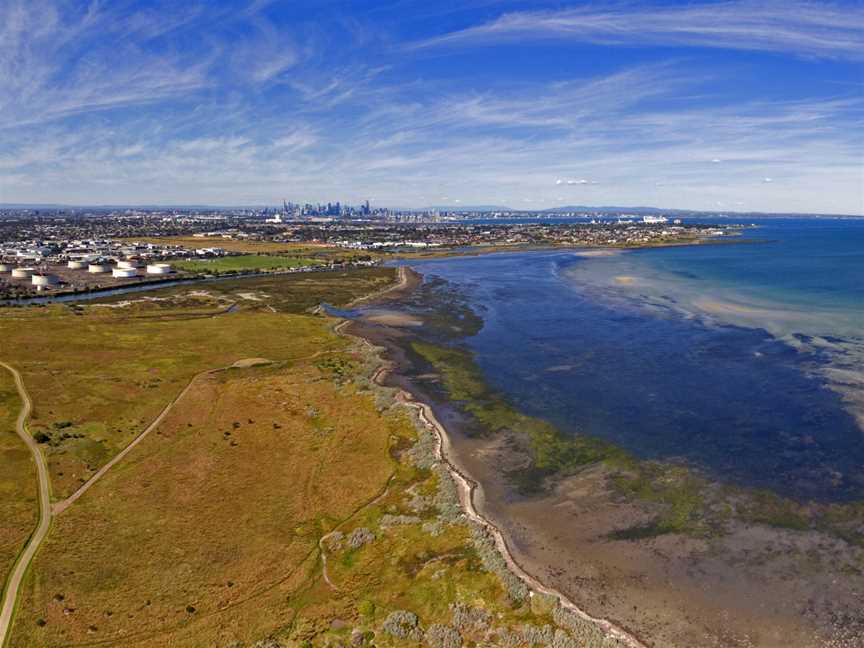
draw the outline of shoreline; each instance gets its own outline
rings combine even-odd
[[[396,253],[384,262],[399,261],[408,263],[415,261],[463,257],[473,257],[499,253],[544,252],[565,250],[580,250],[618,253],[643,250],[688,247],[761,244],[776,243],[775,239],[758,239],[742,238],[739,232],[726,238],[702,238],[678,240],[651,244],[591,244],[585,243],[490,245],[480,245],[457,248],[437,248],[430,251],[411,254]]]
[[[594,626],[607,638],[615,641],[626,648],[649,648],[649,644],[645,643],[634,634],[607,619],[596,617],[580,607],[562,592],[544,583],[519,563],[510,547],[506,533],[482,512],[474,496],[483,498],[483,487],[452,460],[452,444],[447,429],[437,418],[431,405],[416,398],[412,393],[401,387],[392,387],[385,384],[385,378],[394,371],[394,363],[381,356],[382,348],[375,345],[362,335],[345,331],[354,321],[341,318],[331,329],[338,335],[351,338],[366,346],[379,364],[369,379],[376,385],[395,390],[396,402],[415,411],[419,421],[434,436],[434,456],[445,468],[455,486],[463,513],[467,519],[485,529],[493,538],[497,551],[504,561],[508,570],[529,589],[529,598],[539,594],[554,597],[561,608],[585,622]],[[400,280],[394,285],[355,301],[373,301],[398,289],[406,289],[410,282],[406,266],[400,266]],[[420,277],[412,271],[415,279]]]
[[[413,289],[419,282],[418,278],[410,273],[408,266],[402,265],[397,267],[397,281],[379,290],[364,296],[356,298],[344,306],[345,309],[351,309],[361,304],[376,300],[389,294],[403,290]]]
[[[682,645],[761,645],[780,648],[791,636],[795,645],[825,645],[859,617],[854,611],[855,580],[836,580],[841,570],[832,568],[823,578],[804,578],[810,559],[807,547],[831,539],[814,528],[803,534],[759,520],[733,525],[717,538],[674,533],[645,541],[604,541],[609,533],[646,522],[646,508],[637,503],[624,505],[601,487],[602,477],[596,470],[563,480],[539,502],[511,501],[501,475],[501,461],[510,461],[506,442],[492,443],[476,439],[466,426],[465,413],[430,385],[438,382],[425,366],[416,367],[407,347],[415,336],[407,325],[381,323],[367,316],[342,322],[338,327],[374,351],[378,363],[367,370],[374,383],[391,389],[400,403],[409,407],[425,437],[429,452],[451,479],[462,510],[472,527],[485,534],[503,563],[499,574],[512,577],[538,595],[553,595],[562,610],[622,646]],[[784,548],[783,556],[767,562],[751,559],[750,569],[730,571],[731,560],[743,556],[775,555],[778,546]],[[829,597],[820,609],[807,606],[821,594]],[[849,622],[832,620],[834,612],[851,614]],[[789,614],[788,605],[803,612]]]
[[[475,494],[482,493],[481,485],[455,465],[450,458],[450,440],[445,427],[438,420],[429,404],[418,400],[403,389],[399,389],[397,398],[400,403],[415,409],[421,422],[433,433],[436,440],[435,449],[436,458],[444,465],[456,485],[463,511],[468,519],[484,527],[493,536],[496,547],[512,573],[529,588],[529,596],[543,594],[555,597],[562,608],[576,615],[581,619],[598,627],[607,637],[615,640],[628,648],[648,648],[646,644],[629,632],[606,619],[595,617],[578,606],[561,592],[543,583],[529,572],[517,561],[509,547],[505,534],[495,523],[480,512],[475,501]],[[383,386],[381,381],[389,370],[382,366],[373,376],[373,381]]]

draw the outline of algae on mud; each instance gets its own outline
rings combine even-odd
[[[485,510],[513,539],[519,558],[585,608],[671,646],[748,636],[757,645],[827,644],[839,637],[863,636],[860,589],[864,581],[864,506],[854,498],[854,474],[840,482],[841,491],[830,493],[824,471],[815,489],[798,480],[782,493],[757,486],[782,480],[784,473],[759,472],[751,482],[736,483],[740,471],[705,470],[685,439],[704,444],[719,434],[718,448],[731,444],[743,449],[726,457],[744,466],[777,464],[793,470],[795,454],[746,455],[742,437],[772,414],[771,405],[802,395],[812,418],[792,423],[788,439],[799,438],[804,425],[836,420],[844,424],[824,437],[831,451],[820,455],[829,467],[852,426],[839,398],[806,372],[811,356],[798,356],[764,332],[705,326],[693,321],[655,322],[648,316],[595,304],[593,294],[581,294],[562,272],[574,257],[560,252],[412,263],[427,279],[416,292],[387,306],[423,322],[422,326],[387,328],[357,312],[364,334],[388,348],[400,371],[394,382],[438,403],[436,415],[452,428],[460,467],[482,485]],[[660,422],[670,420],[663,403],[691,405],[671,434],[682,443],[662,445]],[[695,387],[707,386],[712,371],[747,378],[709,390],[693,401],[681,401]],[[696,363],[696,376],[674,370],[657,382],[636,382],[663,367],[667,357],[675,368]],[[725,416],[709,425],[689,428],[704,401]],[[610,420],[629,426],[619,435],[631,452],[606,451],[619,429],[608,432]],[[751,397],[756,412],[748,427],[735,427]],[[460,331],[465,309],[475,313],[469,332]],[[781,423],[800,414],[800,404],[779,414]],[[569,420],[561,412],[569,407],[578,410]],[[612,407],[624,416],[602,417]],[[783,432],[775,420],[771,434]]]
[[[538,494],[549,487],[547,480],[568,476],[582,469],[600,463],[607,469],[609,485],[623,497],[654,506],[656,515],[652,522],[621,530],[614,537],[621,539],[638,539],[673,533],[683,533],[699,537],[722,534],[725,525],[734,519],[786,529],[823,531],[864,548],[864,502],[824,504],[813,502],[801,502],[764,490],[748,489],[725,484],[719,489],[697,469],[668,462],[641,460],[614,444],[585,435],[565,434],[549,422],[520,412],[510,404],[504,395],[490,388],[469,351],[458,347],[435,344],[418,339],[410,342],[411,349],[440,373],[446,395],[475,420],[483,434],[510,433],[526,440],[530,460],[509,475],[516,487],[524,494]]]

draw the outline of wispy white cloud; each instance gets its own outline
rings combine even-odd
[[[672,4],[661,6],[629,3],[611,7],[600,5],[549,11],[530,11],[507,13],[487,23],[413,43],[410,47],[416,49],[456,45],[478,44],[529,39],[561,38],[588,43],[629,47],[644,46],[687,46],[795,53],[799,55],[860,60],[864,57],[864,6],[859,3],[807,2],[800,0],[740,0],[731,2],[708,2]]]
[[[241,31],[223,33],[207,32],[192,39],[172,40],[178,33],[195,27],[216,25],[236,19],[226,8],[211,9],[204,3],[159,2],[143,8],[120,1],[113,3],[63,3],[50,0],[9,0],[0,4],[0,130],[91,112],[192,97],[199,92],[217,87],[228,79],[232,84],[264,84],[276,81],[301,59],[295,43],[257,14],[261,7],[250,7]]]
[[[589,195],[592,203],[649,203],[699,208],[734,199],[750,209],[779,209],[778,205],[813,211],[854,211],[854,187],[861,174],[860,146],[848,137],[864,108],[861,100],[762,102],[670,110],[647,109],[638,99],[640,85],[652,85],[655,91],[643,100],[653,107],[657,98],[678,93],[680,80],[666,85],[653,69],[628,70],[629,83],[610,81],[619,75],[579,82],[527,85],[499,96],[489,91],[483,97],[491,104],[510,108],[512,120],[496,119],[452,107],[473,105],[474,93],[452,94],[421,102],[394,86],[349,108],[364,115],[348,128],[331,129],[332,114],[311,112],[304,105],[284,114],[284,122],[268,122],[267,137],[251,125],[251,112],[224,106],[236,130],[230,136],[221,122],[196,137],[184,137],[186,123],[145,122],[121,133],[108,133],[95,126],[65,140],[54,133],[35,134],[14,154],[0,159],[7,183],[27,169],[74,202],[79,187],[109,186],[132,202],[216,202],[226,204],[259,203],[283,198],[361,200],[373,195],[387,204],[411,205],[433,192],[471,203],[521,204],[542,207]],[[604,102],[580,107],[578,119],[543,120],[533,110],[537,95],[553,107],[573,104],[577,86],[588,90],[604,86]],[[197,121],[206,124],[224,109],[220,105],[197,114]],[[773,184],[763,178],[783,178],[782,203]],[[563,187],[581,191],[561,197]],[[37,191],[17,182],[20,191]]]
[[[127,16],[125,21],[112,20],[114,14],[94,2],[82,11],[62,10],[58,4],[42,0],[10,0],[0,5],[0,119],[0,127],[9,128],[90,111],[157,101],[181,95],[206,85],[209,61],[204,57],[192,58],[144,48],[141,41],[155,37],[190,19],[186,12],[177,20],[168,20],[163,14],[137,13]],[[116,31],[122,31],[127,38],[117,38]]]
[[[404,71],[411,54],[402,49],[396,57],[366,55],[373,38],[329,56],[315,28],[307,45],[302,28],[286,30],[269,21],[278,13],[269,2],[243,2],[235,14],[203,4],[161,5],[163,12],[138,14],[123,2],[73,6],[41,0],[0,0],[0,139],[0,201],[258,204],[287,198],[359,201],[373,196],[382,204],[421,205],[448,195],[447,204],[490,203],[541,207],[584,199],[607,204],[654,204],[695,208],[742,203],[745,208],[849,212],[864,210],[864,101],[859,88],[836,87],[818,94],[730,96],[730,72],[722,67],[696,68],[678,59],[659,64],[621,66],[603,74],[485,79],[484,73],[469,81]],[[636,5],[622,5],[605,13],[647,12]],[[718,35],[729,25],[718,20]],[[823,16],[825,4],[811,9]],[[678,8],[650,10],[672,14]],[[615,39],[630,38],[625,29]]]

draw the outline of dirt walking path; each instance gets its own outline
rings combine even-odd
[[[82,496],[113,467],[121,461],[157,427],[158,427],[175,406],[188,392],[199,377],[224,371],[226,368],[204,370],[193,376],[184,389],[170,402],[163,409],[160,413],[135,439],[103,466],[69,497],[53,504],[53,514],[58,516]]]
[[[52,517],[50,502],[50,481],[46,461],[37,444],[27,429],[26,422],[32,409],[32,402],[19,372],[9,364],[0,361],[0,365],[13,375],[15,384],[22,402],[22,406],[16,422],[16,432],[30,451],[36,466],[38,481],[40,516],[38,525],[15,564],[2,597],[2,608],[0,608],[0,648],[6,644],[9,634],[21,584],[28,568],[50,528]]]

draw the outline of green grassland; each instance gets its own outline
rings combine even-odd
[[[245,309],[276,310],[280,312],[305,313],[324,302],[337,306],[344,306],[360,296],[376,292],[386,287],[395,280],[395,270],[391,268],[373,267],[369,268],[271,276],[226,278],[217,281],[203,282],[193,289],[188,286],[168,288],[134,294],[134,301],[139,304],[144,300],[158,299],[146,304],[146,314],[161,318],[176,316],[184,304],[189,310],[189,314],[193,315],[204,307],[213,309],[214,303],[223,307],[237,303]],[[131,301],[128,296],[121,295],[103,299],[98,303],[111,304],[125,303]],[[160,306],[162,313],[153,309]]]
[[[20,369],[34,402],[33,432],[44,435],[55,493],[62,497],[79,483],[72,475],[84,475],[116,452],[202,369],[224,367],[242,358],[267,358],[269,363],[199,375],[159,426],[68,509],[59,515],[27,574],[9,646],[153,646],[259,648],[297,646],[506,645],[516,648],[554,640],[563,648],[614,646],[593,627],[562,611],[549,597],[533,596],[506,569],[487,535],[464,520],[448,474],[431,453],[432,437],[390,393],[368,380],[378,362],[366,347],[333,333],[331,320],[304,312],[323,299],[338,304],[387,284],[393,274],[378,271],[349,275],[327,287],[274,277],[165,290],[86,306],[15,309],[0,312],[5,359]]]
[[[285,270],[320,265],[322,261],[309,258],[272,255],[238,255],[207,259],[178,261],[173,264],[177,269],[191,272],[216,274],[234,272]]]
[[[21,403],[11,373],[0,367],[0,592],[19,552],[37,523],[38,507],[35,470],[28,451],[16,433],[15,426]]]
[[[123,242],[132,243],[139,242],[160,245],[173,245],[190,249],[221,248],[230,252],[254,254],[282,254],[298,256],[306,256],[311,254],[337,252],[339,248],[321,245],[298,243],[289,243],[243,239],[228,239],[220,237],[167,236],[163,237],[148,237],[119,239]]]
[[[337,259],[351,259],[360,257],[371,258],[381,258],[379,253],[368,251],[359,252],[321,243],[305,242],[282,242],[267,240],[241,239],[226,239],[218,237],[167,236],[161,237],[127,238],[118,240],[129,243],[143,242],[159,245],[177,246],[189,249],[220,248],[233,253],[256,255],[281,255],[290,257],[311,259],[321,262],[331,261]]]

